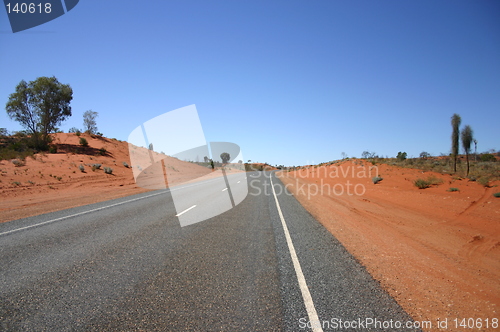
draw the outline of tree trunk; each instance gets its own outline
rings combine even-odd
[[[466,175],[468,178],[469,172],[469,160],[468,155],[469,155],[466,151],[466,156],[467,170]]]

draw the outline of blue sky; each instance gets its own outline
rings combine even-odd
[[[32,81],[40,76],[54,76],[73,87],[72,117],[61,125],[62,130],[82,126],[83,113],[90,109],[99,113],[98,128],[105,136],[125,140],[134,128],[157,115],[196,103],[207,141],[233,142],[241,146],[245,160],[291,165],[317,163],[341,158],[341,153],[359,157],[364,150],[394,157],[400,150],[417,157],[423,150],[435,154],[450,152],[451,114],[460,113],[463,125],[471,124],[478,142],[478,150],[499,149],[500,99],[500,1],[247,1],[104,1],[82,0],[74,9],[59,18],[37,27],[12,34],[5,10],[0,10],[0,103],[4,105],[20,80]],[[0,126],[12,130],[22,129],[0,110]]]

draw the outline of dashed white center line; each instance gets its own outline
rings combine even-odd
[[[196,207],[196,205],[194,205],[189,208],[181,212],[176,215],[177,217],[183,214]]]
[[[240,181],[236,182],[238,183],[242,182]]]
[[[225,188],[221,191],[225,191],[229,189],[228,188]]]

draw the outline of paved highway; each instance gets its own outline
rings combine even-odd
[[[338,321],[359,331],[402,331],[394,325],[396,321],[406,323],[410,318],[331,234],[324,229],[284,188],[272,172],[249,173],[245,182],[240,176],[228,178],[234,193],[237,185],[248,186],[248,195],[235,207],[204,221],[181,227],[172,198],[181,204],[183,195],[188,200],[199,196],[201,192],[224,192],[220,181],[206,181],[169,190],[157,191],[0,224],[0,331],[322,331],[343,331]],[[203,213],[199,204],[187,204],[182,216]],[[218,202],[199,198],[217,210]],[[310,324],[318,319],[322,324]]]

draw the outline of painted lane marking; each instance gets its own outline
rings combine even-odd
[[[225,191],[229,189],[228,188],[225,188],[221,191]]]
[[[1,233],[0,232],[0,236],[10,234],[19,231],[28,229],[39,226],[66,219],[74,217],[83,215],[89,213],[98,211],[112,207],[139,200],[156,196],[162,194],[166,193],[164,192],[154,194],[150,195],[129,200],[122,202],[90,210],[81,212],[74,214],[54,219],[43,222],[36,224],[19,228]]]
[[[35,224],[28,226],[23,227],[0,233],[0,236],[14,233],[19,231],[28,229],[36,227],[74,217],[80,216],[85,214],[94,212],[102,210],[108,208],[135,201],[152,197],[170,192],[178,190],[186,189],[192,187],[204,184],[218,180],[217,178],[215,179],[211,179],[204,181],[183,186],[175,186],[171,188],[168,188],[164,191],[150,195],[133,199],[118,203],[113,204],[90,210],[81,212],[74,214],[58,218]]]
[[[292,260],[304,302],[309,317],[309,321],[312,326],[312,331],[319,332],[323,332],[313,301],[309,290],[299,261],[286,223],[273,185],[272,177],[270,177],[271,181],[271,185],[277,208],[285,234],[286,240]]]
[[[196,205],[194,205],[189,208],[185,210],[180,213],[179,212],[176,216],[178,217],[187,212],[196,207]]]

